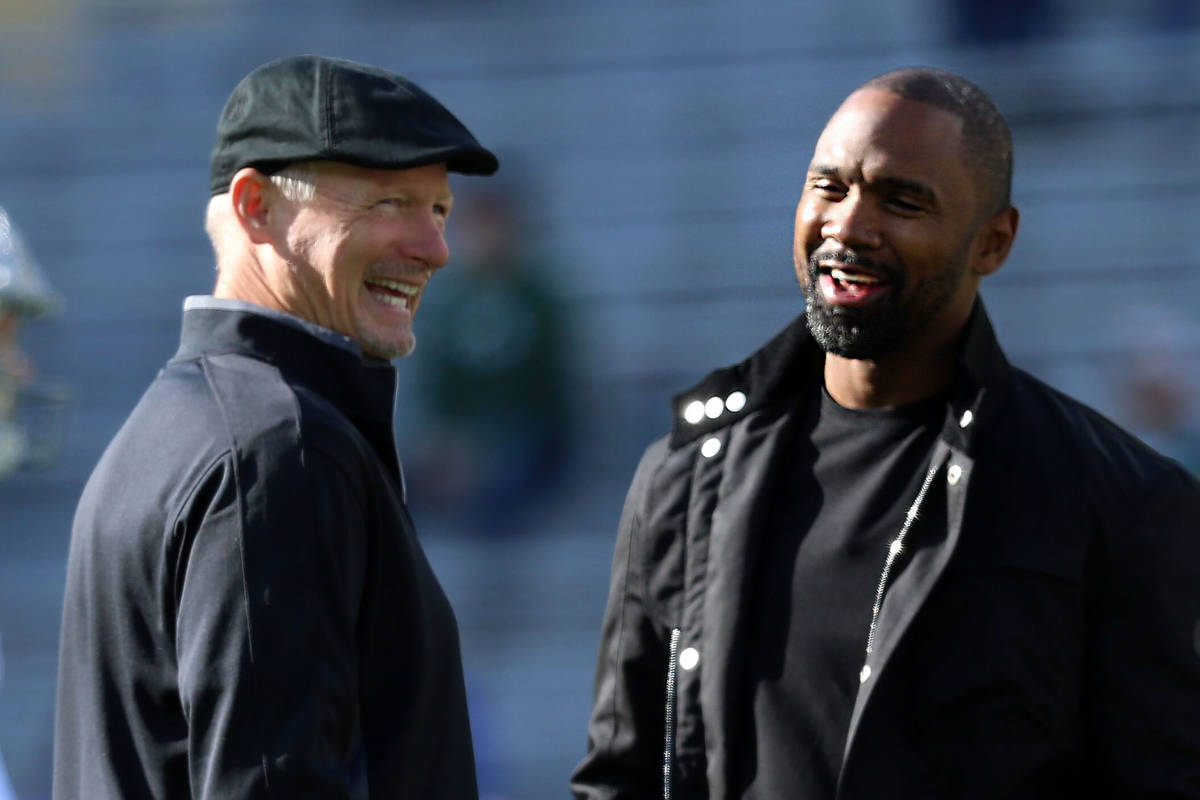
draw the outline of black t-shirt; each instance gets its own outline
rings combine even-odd
[[[833,798],[862,667],[875,593],[890,543],[895,539],[924,478],[945,408],[942,396],[889,410],[852,410],[841,407],[823,390],[798,428],[789,457],[783,461],[773,497],[774,506],[756,561],[751,630],[745,655],[750,723],[739,738],[741,796],[746,800]],[[919,526],[936,525],[937,508],[923,508]],[[901,558],[893,567],[892,581],[907,561]],[[915,525],[908,538],[920,534]]]

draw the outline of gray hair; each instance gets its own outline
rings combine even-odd
[[[235,242],[232,233],[232,211],[229,192],[212,196],[207,206],[205,220],[205,229],[213,249],[218,269],[225,254],[231,252]],[[285,198],[292,202],[304,204],[312,201],[315,197],[319,168],[314,162],[296,162],[269,176],[271,182]]]
[[[309,203],[315,197],[318,169],[313,162],[296,162],[269,176],[270,180],[285,198],[295,203]]]

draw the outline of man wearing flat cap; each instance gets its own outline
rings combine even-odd
[[[156,378],[102,457],[81,497],[72,533],[63,619],[53,792],[57,800],[169,798],[477,798],[456,620],[414,534],[393,437],[394,359],[413,349],[412,319],[432,274],[449,259],[444,232],[452,201],[447,172],[491,175],[498,162],[440,102],[398,75],[350,62],[303,55],[263,65],[236,86],[218,122],[206,223],[219,272],[213,294],[185,301],[180,349]]]

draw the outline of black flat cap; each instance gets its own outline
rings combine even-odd
[[[404,169],[444,162],[450,171],[476,175],[490,175],[498,169],[497,157],[480,145],[463,124],[430,94],[401,76],[377,68],[345,60],[305,55],[272,61],[252,71],[235,87],[220,116],[210,163],[211,194],[227,192],[233,175],[249,165],[269,174],[297,161],[328,160],[375,168]]]

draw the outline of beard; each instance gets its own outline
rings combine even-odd
[[[909,291],[909,274],[890,265],[845,250],[814,252],[806,264],[807,283],[802,286],[805,301],[807,326],[815,341],[827,353],[851,359],[876,360],[903,349],[917,333],[937,317],[951,302],[966,271],[969,240],[941,271],[913,284]],[[857,265],[870,269],[885,277],[890,285],[885,295],[863,306],[849,307],[834,305],[827,301],[819,287],[820,271],[818,261]]]

